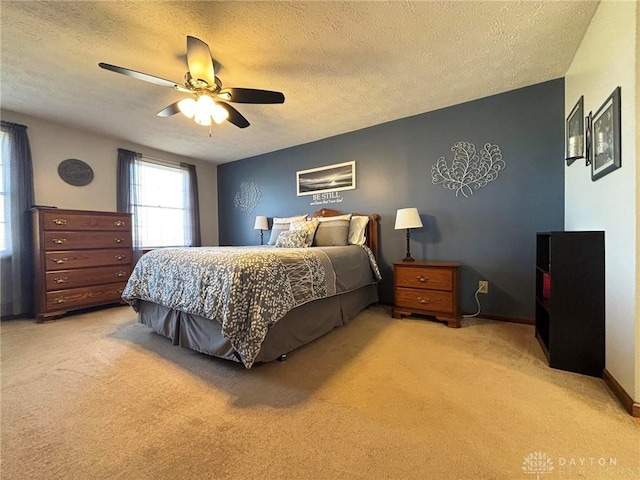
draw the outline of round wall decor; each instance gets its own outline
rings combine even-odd
[[[74,186],[84,186],[90,184],[94,177],[93,169],[86,163],[77,159],[68,159],[61,162],[58,166],[58,175],[67,183]]]

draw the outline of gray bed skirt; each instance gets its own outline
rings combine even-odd
[[[291,310],[268,331],[255,362],[272,361],[285,354],[320,337],[335,328],[345,324],[368,306],[378,302],[378,284],[372,284],[353,291],[313,301]],[[171,339],[174,345],[179,345],[209,355],[235,361],[240,361],[229,341],[222,336],[220,322],[174,310],[146,301],[139,301],[138,321],[150,327],[156,332]]]

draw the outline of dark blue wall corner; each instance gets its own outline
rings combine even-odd
[[[461,275],[461,307],[466,312],[476,312],[474,294],[479,280],[489,280],[489,294],[480,296],[483,314],[533,319],[535,232],[564,229],[564,78],[551,81],[299,146],[218,166],[219,228],[221,245],[250,245],[259,243],[259,232],[252,229],[256,215],[287,216],[312,212],[323,206],[346,212],[377,213],[381,214],[380,265],[383,278],[380,291],[382,302],[393,303],[392,263],[404,258],[407,232],[393,230],[397,208],[418,207],[424,227],[411,231],[411,254],[418,260],[460,261],[463,265]],[[495,180],[465,197],[432,182],[431,169],[441,156],[451,167],[454,143],[463,141],[474,144],[478,153],[486,143],[498,145],[506,165]],[[356,164],[357,189],[339,192],[340,203],[312,205],[312,196],[296,196],[296,171],[354,160]],[[239,208],[235,201],[243,183],[260,191],[259,202],[252,208]]]

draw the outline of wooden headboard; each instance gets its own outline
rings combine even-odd
[[[372,214],[368,215],[357,213],[352,213],[352,215],[359,216],[369,216],[369,222],[367,223],[365,235],[366,237],[365,243],[372,251],[376,259],[378,259],[379,237],[379,226],[380,214]],[[309,216],[314,217],[329,217],[342,215],[346,214],[335,210],[323,208],[314,212]]]

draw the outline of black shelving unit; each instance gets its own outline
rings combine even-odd
[[[535,334],[548,360],[550,367],[593,376],[601,377],[605,364],[605,268],[604,231],[582,231],[578,232],[546,232],[536,234],[536,285]]]

